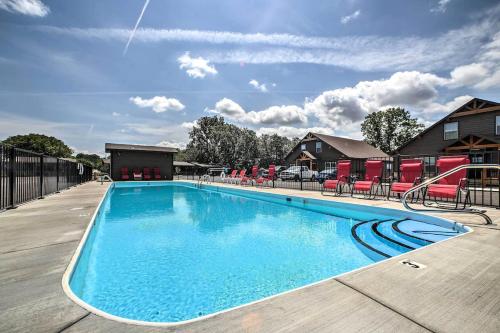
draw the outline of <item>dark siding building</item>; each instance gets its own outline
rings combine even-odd
[[[110,175],[113,180],[121,180],[121,168],[126,167],[131,171],[136,168],[142,171],[146,167],[151,169],[156,167],[160,168],[161,179],[166,180],[172,180],[174,172],[173,165],[174,154],[178,152],[176,148],[152,146],[134,145],[106,143],[105,148],[106,153],[110,153]]]
[[[322,170],[326,167],[328,162],[335,162],[340,159],[363,160],[370,158],[388,158],[387,154],[363,141],[315,133],[308,133],[292,150],[286,157],[287,164],[299,164],[306,165],[313,170]]]
[[[473,152],[496,151],[500,150],[500,103],[475,98],[449,114],[447,116],[425,130],[409,142],[398,149],[398,153],[402,155],[428,155],[468,153]]]

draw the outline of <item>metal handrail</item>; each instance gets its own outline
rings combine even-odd
[[[485,214],[487,212],[484,210],[480,210],[472,208],[464,208],[463,210],[445,209],[438,210],[430,209],[418,209],[410,207],[407,201],[408,195],[427,186],[432,183],[438,180],[448,176],[458,171],[465,169],[495,169],[500,170],[500,164],[465,164],[456,167],[439,175],[429,179],[411,188],[403,194],[401,201],[407,210],[423,212],[446,213],[444,212],[463,213],[468,213],[478,215],[482,217],[486,220],[486,224],[491,224],[493,223],[490,217]]]

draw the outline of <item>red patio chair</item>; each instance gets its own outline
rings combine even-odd
[[[154,175],[154,179],[157,180],[161,180],[161,177],[160,168],[156,167],[154,169],[153,167]]]
[[[437,184],[431,184],[427,187],[426,194],[435,201],[439,198],[451,199],[455,199],[455,209],[458,209],[458,206],[462,198],[463,193],[465,196],[464,204],[462,209],[466,208],[467,203],[470,203],[470,195],[468,187],[467,170],[463,169],[447,176],[439,180]],[[458,166],[470,164],[469,156],[461,155],[459,156],[443,156],[438,159],[436,165],[440,174],[444,173]],[[424,206],[425,204],[425,195],[424,197]]]
[[[134,168],[133,171],[133,176],[134,180],[142,180],[142,174],[138,168]]]
[[[399,181],[391,182],[390,189],[388,192],[387,198],[389,199],[391,192],[395,193],[399,196],[421,182],[424,168],[423,160],[419,159],[402,159],[400,166],[400,177]],[[416,199],[418,200],[419,193]]]
[[[234,178],[235,178],[237,174],[237,170],[235,169],[233,169],[230,175],[224,178],[223,181],[225,183],[231,183]]]
[[[274,179],[276,171],[276,167],[273,164],[269,166],[268,173],[267,177],[259,177],[256,181],[256,185],[260,185],[264,186],[265,183],[269,184],[270,181],[271,183]]]
[[[144,180],[151,180],[151,178],[152,178],[150,173],[150,169],[146,167],[146,168],[143,169],[143,176]]]
[[[380,160],[367,160],[365,163],[365,167],[366,171],[364,180],[356,181],[354,183],[351,190],[351,196],[355,193],[353,191],[368,192],[367,198],[370,199],[372,198],[372,192],[373,194],[373,198],[375,197],[379,189],[384,193],[381,180],[384,165],[384,161]],[[372,191],[375,189],[375,192]]]
[[[336,195],[340,195],[342,193],[342,189],[344,185],[350,186],[351,162],[350,160],[339,160],[337,163],[337,170],[336,179],[331,179],[325,180],[322,186],[321,192],[324,196],[324,191],[332,190]]]
[[[233,183],[236,184],[240,183],[245,176],[246,178],[246,169],[241,169],[243,170],[240,170],[239,174],[233,179]]]
[[[241,185],[251,185],[254,180],[256,180],[256,179],[258,175],[258,169],[259,169],[257,165],[254,165],[252,168],[250,177],[245,176],[241,179],[240,184]]]
[[[130,178],[129,174],[128,169],[127,167],[122,167],[121,170],[121,180],[129,180]]]

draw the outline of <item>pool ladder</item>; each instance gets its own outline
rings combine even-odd
[[[446,177],[452,174],[461,170],[468,169],[493,169],[500,170],[500,165],[496,164],[466,164],[454,168],[450,170],[432,178],[428,179],[406,191],[403,195],[401,201],[406,209],[412,211],[424,212],[441,213],[466,213],[471,214],[478,215],[485,219],[487,225],[493,224],[491,218],[487,215],[485,210],[481,210],[473,208],[465,208],[461,210],[455,209],[451,209],[446,207],[438,206],[434,206],[438,209],[420,209],[411,207],[407,201],[407,196],[413,193],[424,188],[438,180]]]
[[[197,182],[197,188],[201,188],[201,186],[203,182],[208,183],[210,182],[210,176],[207,174],[203,175],[200,175]]]

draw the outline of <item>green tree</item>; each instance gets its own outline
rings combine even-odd
[[[372,113],[366,116],[361,126],[362,133],[366,142],[380,149],[386,153],[391,153],[413,138],[423,130],[425,126],[416,119],[411,117],[410,113],[402,108],[397,107],[395,108],[390,108]]]
[[[90,154],[78,153],[75,157],[78,162],[92,166],[93,169],[96,169],[101,171],[105,171],[103,160],[99,155],[95,154]]]
[[[34,134],[32,133],[27,135],[18,135],[9,137],[3,141],[4,144],[8,144],[19,148],[28,150],[56,157],[71,157],[73,150],[62,141],[54,137],[41,134]]]

